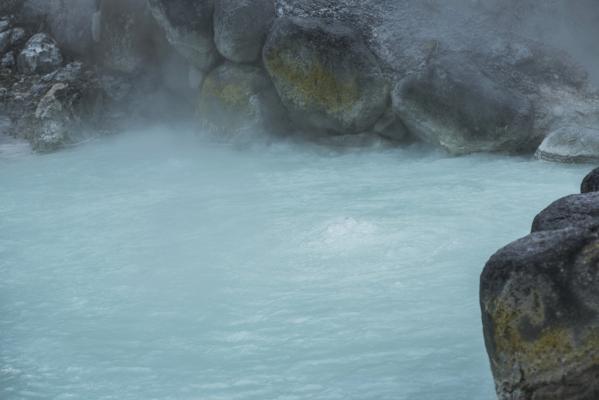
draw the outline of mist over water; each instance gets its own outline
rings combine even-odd
[[[495,396],[482,338],[478,294],[478,278],[485,261],[498,247],[529,232],[531,217],[555,198],[574,192],[588,167],[555,165],[519,158],[483,155],[453,158],[424,147],[392,148],[376,145],[350,148],[293,143],[282,140],[221,141],[172,128],[118,135],[51,155],[23,155],[0,158],[0,185],[4,188],[0,208],[0,399],[356,399],[483,400]]]

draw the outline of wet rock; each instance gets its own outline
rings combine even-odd
[[[257,61],[259,57],[268,32],[275,17],[275,9],[274,0],[220,0],[215,3],[214,22],[214,39],[218,50],[224,57],[232,61],[241,63]]]
[[[92,22],[94,14],[97,9],[98,0],[79,0],[75,1],[51,0],[44,0],[48,3],[48,12],[46,18],[50,34],[55,38],[65,53],[78,57],[83,57],[87,59],[92,55],[94,47],[94,42],[92,36]]]
[[[596,400],[599,394],[599,295],[596,288],[599,283],[599,235],[594,231],[577,226],[559,230],[537,232],[515,242],[500,250],[489,260],[481,276],[480,299],[486,348],[490,359],[499,399],[539,400],[544,399],[577,400]]]
[[[258,130],[277,132],[284,128],[286,120],[286,115],[274,88],[265,71],[259,67],[229,63],[225,63],[214,70],[206,77],[203,84],[199,101],[199,115],[202,120],[209,128],[226,133],[252,132]]]
[[[19,55],[17,60],[19,72],[26,74],[37,74],[50,72],[60,67],[64,61],[60,50],[55,40],[42,32],[31,37],[27,42],[24,48]]]
[[[444,148],[452,154],[460,154],[487,151],[518,152],[533,151],[540,139],[533,135],[534,115],[533,106],[527,97],[518,92],[501,85],[486,76],[464,55],[453,54],[438,59],[424,71],[402,81],[393,91],[393,103],[396,111],[411,133],[425,141]]]
[[[27,39],[27,35],[26,30],[20,27],[15,27],[11,32],[10,42],[10,46],[13,47],[17,47],[23,45]]]
[[[550,134],[541,144],[536,153],[536,157],[542,160],[569,163],[582,163],[599,161],[599,129],[590,128],[581,126],[570,126],[561,128]]]
[[[63,146],[78,141],[87,128],[100,128],[105,119],[103,113],[103,94],[94,73],[90,70],[83,68],[82,63],[71,63],[62,68],[45,75],[28,75],[18,76],[10,71],[5,80],[11,87],[0,101],[4,111],[12,121],[9,131],[12,136],[27,140],[35,150],[40,152],[53,151]]]
[[[590,172],[584,179],[581,185],[581,193],[599,192],[599,167]]]
[[[9,18],[2,18],[4,19],[0,19],[0,33],[7,31],[11,26],[11,22]]]
[[[599,225],[599,192],[591,192],[593,193],[578,194],[565,197],[556,201],[549,206],[535,217],[532,227],[532,232],[561,229],[573,226],[590,226]]]
[[[325,131],[344,134],[359,133],[370,129],[384,113],[389,102],[389,87],[376,59],[364,42],[352,29],[340,23],[312,18],[294,18],[284,17],[276,20],[265,45],[263,53],[263,61],[283,102],[295,123],[306,130]]]
[[[0,60],[0,67],[4,68],[11,69],[16,65],[15,57],[13,52],[7,52]]]
[[[148,0],[148,4],[155,19],[164,31],[170,44],[176,49],[196,67],[201,70],[207,70],[217,61],[218,55],[213,39],[213,24],[214,0]]]
[[[102,0],[100,7],[99,30],[99,50],[101,61],[104,67],[116,71],[132,74],[156,62],[156,41],[157,29],[144,0]]]
[[[23,0],[3,0],[1,1],[0,2],[0,16],[5,15],[9,15],[17,13],[19,11],[23,4]]]
[[[380,119],[376,123],[372,129],[372,132],[385,138],[398,142],[404,142],[410,140],[411,134],[401,120],[396,115],[392,108],[390,106]]]
[[[3,32],[0,32],[0,54],[3,54],[9,47],[11,43],[11,30],[7,30]]]

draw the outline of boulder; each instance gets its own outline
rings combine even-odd
[[[268,32],[275,17],[275,9],[274,0],[220,0],[215,3],[214,22],[214,38],[217,48],[222,55],[229,60],[240,63],[249,63],[258,60],[260,55]]]
[[[4,30],[6,31],[0,32],[0,55],[4,53],[9,47],[11,43],[11,35],[12,31],[10,30]]]
[[[558,200],[553,203],[535,217],[532,227],[532,232],[554,230],[574,226],[593,226],[599,224],[599,192],[592,192],[590,193],[571,195]]]
[[[41,74],[53,71],[61,67],[63,62],[63,56],[55,40],[45,33],[38,33],[30,38],[19,55],[17,61],[19,72],[26,74]]]
[[[95,35],[99,34],[99,57],[104,67],[116,71],[127,73],[136,73],[146,66],[154,64],[156,57],[155,51],[156,47],[156,37],[157,29],[151,16],[148,11],[145,0],[102,0],[99,13],[99,28]],[[93,40],[93,28],[91,32]]]
[[[10,88],[1,100],[4,111],[11,120],[10,132],[12,136],[27,140],[36,151],[44,152],[56,150],[66,144],[76,142],[87,128],[99,128],[104,121],[103,114],[103,94],[95,75],[90,69],[85,69],[81,63],[72,63],[45,75],[30,75],[18,76],[10,71],[6,81]]]
[[[487,263],[480,279],[480,302],[486,348],[490,359],[499,400],[539,400],[543,399],[568,400],[593,400],[599,398],[599,307],[599,293],[596,289],[599,282],[597,266],[599,262],[599,235],[594,231],[579,227],[572,227],[560,230],[537,232],[517,241],[498,251]]]
[[[536,153],[536,157],[542,160],[570,163],[583,163],[599,161],[599,129],[592,128],[581,126],[570,126],[558,129],[549,135],[542,143],[539,147]]]
[[[11,69],[16,65],[16,61],[13,52],[9,52],[0,58],[0,67],[4,68]]]
[[[289,110],[290,116],[298,126],[310,131],[329,132],[344,134],[360,133],[370,129],[384,113],[389,103],[389,87],[376,58],[356,32],[342,23],[314,18],[296,18],[284,17],[276,20],[267,39],[263,52],[263,61],[285,106]]]
[[[584,179],[581,185],[581,193],[599,192],[599,167],[590,172]]]
[[[9,15],[17,13],[19,11],[23,4],[23,0],[4,0],[0,1],[0,16]]]
[[[92,23],[95,12],[96,14],[98,0],[44,0],[47,8],[46,22],[48,26],[49,32],[57,41],[60,45],[63,52],[78,57],[91,57],[94,47],[94,43],[92,35]]]
[[[213,39],[213,22],[214,0],[148,0],[149,7],[156,21],[163,29],[170,44],[186,58],[197,68],[204,71],[210,68],[218,60],[218,54]]]
[[[441,57],[431,64],[422,72],[401,81],[393,91],[393,106],[400,118],[412,134],[427,142],[443,148],[453,154],[460,154],[476,152],[508,152],[515,153],[533,151],[541,139],[534,135],[534,109],[529,99],[521,93],[501,85],[489,78],[465,55],[458,53]]]
[[[208,74],[203,84],[199,101],[199,115],[205,125],[210,128],[225,133],[251,132],[256,130],[276,132],[281,131],[285,123],[285,112],[266,73],[259,67],[229,63],[225,63]]]

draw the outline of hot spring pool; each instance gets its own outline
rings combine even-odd
[[[558,197],[575,192],[589,166],[574,167],[499,156],[450,157],[423,148],[389,149],[374,147],[341,150],[323,146],[282,142],[242,145],[159,131],[120,135],[51,155],[24,155],[0,158],[0,399],[29,399],[202,400],[223,399],[487,400],[495,396],[482,338],[478,304],[478,277],[487,259],[496,249],[527,233],[534,214]]]

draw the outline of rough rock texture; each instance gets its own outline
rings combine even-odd
[[[559,400],[593,400],[599,398],[599,295],[596,288],[599,283],[599,236],[596,232],[578,227],[534,233],[505,247],[492,256],[481,275],[480,299],[486,347],[490,358],[498,395],[500,400]]]
[[[535,217],[532,228],[532,232],[561,229],[572,226],[586,226],[599,224],[599,192],[573,195],[562,198],[553,203]]]
[[[561,128],[550,134],[542,143],[539,147],[536,153],[536,157],[543,160],[570,163],[577,163],[594,162],[599,161],[599,124],[594,128],[590,128],[582,126],[573,126]]]
[[[224,57],[232,61],[240,63],[257,61],[259,57],[269,29],[275,17],[275,8],[273,0],[220,0],[215,3],[214,22],[214,39],[218,50]]]
[[[3,0],[1,1],[0,2],[0,16],[13,14],[19,11],[23,4],[23,0]]]
[[[447,2],[436,0],[416,2],[409,0],[374,0],[370,1],[352,0],[337,1],[319,0],[277,0],[277,11],[279,16],[319,17],[334,22],[338,21],[350,26],[364,38],[368,46],[376,55],[386,76],[394,83],[402,82],[406,77],[421,76],[441,61],[458,56],[464,59],[464,63],[476,69],[502,92],[512,93],[521,99],[525,97],[532,104],[534,125],[530,137],[539,144],[546,135],[564,126],[597,126],[599,105],[594,94],[589,91],[586,71],[566,53],[539,42],[543,37],[523,29],[517,35],[510,25],[496,19],[495,11],[514,13],[514,21],[522,15],[538,14],[544,16],[570,14],[568,10],[579,7],[563,0],[549,2],[560,3],[560,7],[526,0],[527,6],[536,5],[525,13],[521,12],[520,1],[495,2],[498,9],[489,10],[477,1]],[[593,9],[589,1],[585,0],[588,10]],[[592,38],[581,33],[579,39]],[[547,25],[547,18],[539,18]]]
[[[128,73],[134,73],[154,63],[156,59],[156,39],[157,29],[150,15],[145,0],[102,0],[100,8],[101,17],[99,31],[100,36],[99,51],[99,58],[104,67],[117,71]]]
[[[55,40],[48,35],[43,33],[38,33],[30,38],[19,55],[17,61],[19,72],[27,74],[41,74],[50,72],[55,70],[61,66],[63,62],[63,56]]]
[[[97,0],[43,0],[47,3],[48,11],[46,21],[50,33],[60,45],[61,49],[68,54],[80,57],[90,57],[93,51],[94,45],[92,34],[92,23],[93,17],[97,10],[96,4],[100,2]]]
[[[276,20],[265,45],[263,53],[263,61],[283,102],[295,123],[309,130],[328,131],[345,134],[362,132],[371,128],[384,113],[389,102],[389,88],[376,59],[362,40],[352,29],[340,23],[311,18],[290,18],[284,17]]]
[[[199,116],[210,127],[227,133],[252,132],[258,130],[279,131],[285,126],[286,118],[285,112],[271,83],[265,72],[259,67],[229,63],[225,63],[211,72],[204,81],[199,101]]]
[[[4,70],[0,77],[0,82],[8,86],[6,94],[0,103],[1,108],[11,119],[10,133],[14,136],[28,140],[36,151],[53,151],[67,144],[77,141],[88,127],[99,128],[103,115],[102,105],[103,93],[93,72],[84,68],[81,63],[72,63],[60,69],[45,75],[29,75],[22,77],[17,77],[9,71]]]
[[[454,55],[438,59],[422,72],[404,80],[393,90],[393,101],[394,107],[403,122],[413,134],[425,141],[444,148],[454,154],[485,151],[523,152],[535,149],[540,139],[533,136],[534,114],[533,106],[527,97],[507,87],[499,85],[480,71],[466,55]]]
[[[599,167],[590,172],[584,179],[581,185],[581,193],[599,192]]]
[[[169,42],[176,49],[196,67],[201,70],[207,70],[218,60],[218,54],[213,39],[213,22],[214,0],[148,0],[149,7],[155,19],[164,31]]]

